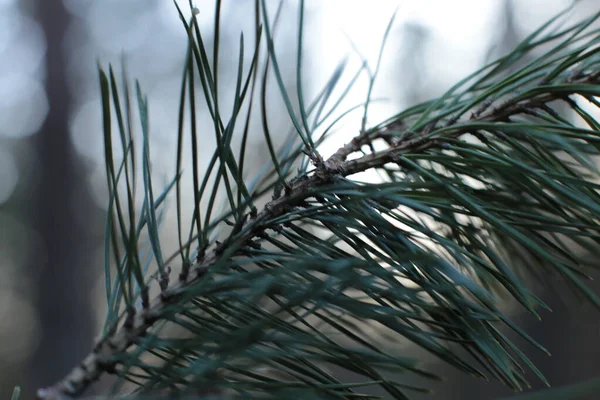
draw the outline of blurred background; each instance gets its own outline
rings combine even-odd
[[[107,193],[105,187],[101,114],[97,66],[113,63],[119,76],[123,57],[130,76],[138,79],[150,101],[153,174],[164,182],[175,173],[175,159],[178,95],[187,39],[172,1],[163,0],[0,0],[0,399],[8,398],[15,384],[24,387],[24,398],[31,398],[36,388],[58,380],[88,352],[100,327],[104,313],[103,246]],[[348,72],[357,71],[363,55],[374,66],[386,25],[394,9],[398,9],[373,96],[381,100],[370,112],[369,121],[375,123],[407,106],[443,93],[448,87],[489,60],[509,51],[526,35],[571,2],[564,0],[393,0],[311,0],[306,2],[304,81],[307,99],[316,94],[342,59],[348,57]],[[600,317],[590,305],[579,302],[558,283],[550,290],[540,287],[538,292],[555,312],[543,314],[542,323],[516,310],[511,316],[554,355],[550,358],[516,339],[553,385],[567,384],[600,375]],[[240,30],[247,31],[247,49],[251,48],[253,0],[227,0],[223,5],[220,82],[224,96],[233,93]],[[438,363],[429,367],[449,379],[435,387],[435,399],[491,399],[511,392],[497,384],[475,380]],[[294,87],[297,0],[285,0],[276,39],[278,54],[290,87]],[[275,84],[269,87],[271,132],[286,131],[290,127]],[[211,38],[214,2],[204,0],[195,2],[206,37]],[[360,113],[347,118],[332,146],[356,135],[360,126]],[[259,124],[250,144],[257,163],[266,153]],[[582,0],[570,17],[575,20],[598,9],[597,0]],[[163,227],[168,245],[175,251],[174,213],[167,212]],[[364,101],[368,80],[362,79],[346,102],[348,107]],[[271,15],[279,3],[270,1]],[[186,2],[180,1],[182,8],[189,14]],[[323,150],[326,156],[334,147]]]

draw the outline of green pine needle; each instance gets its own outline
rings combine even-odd
[[[280,22],[282,1],[272,23],[264,0],[256,0],[251,63],[245,66],[248,36],[240,35],[232,112],[223,109],[219,70],[221,2],[216,2],[212,59],[194,12],[189,22],[176,4],[188,41],[178,109],[176,172],[160,193],[153,182],[149,116],[153,108],[136,84],[142,136],[143,210],[135,210],[136,151],[127,78],[120,89],[112,68],[99,69],[109,205],[105,233],[105,281],[108,310],[104,330],[92,353],[62,381],[39,392],[43,400],[79,395],[106,372],[120,377],[108,395],[163,396],[213,395],[217,398],[336,399],[371,398],[374,387],[386,392],[391,399],[410,399],[413,392],[427,392],[427,381],[440,378],[397,350],[399,340],[407,340],[463,372],[482,378],[497,380],[515,390],[526,390],[530,373],[549,386],[542,373],[505,333],[511,329],[541,352],[550,353],[506,316],[502,304],[509,297],[537,318],[545,305],[533,292],[531,280],[560,275],[572,289],[600,308],[600,298],[585,284],[600,248],[600,123],[596,115],[600,108],[600,31],[594,27],[600,12],[572,26],[562,27],[564,12],[531,34],[511,52],[457,83],[440,97],[413,106],[376,125],[367,126],[368,109],[375,100],[372,93],[394,17],[387,26],[374,70],[365,61],[344,88],[339,84],[346,73],[346,61],[339,64],[313,100],[305,97],[303,82],[304,1],[299,3],[296,63],[297,108],[287,90],[275,49],[275,25]],[[262,130],[270,158],[254,176],[248,176],[248,141],[254,101],[259,101]],[[358,110],[364,113],[358,135],[325,160],[318,149],[343,117]],[[292,126],[279,147],[270,126],[267,84],[270,70],[274,75]],[[212,121],[210,128],[216,144],[206,170],[200,171],[198,104],[205,104]],[[175,191],[178,249],[166,249],[159,237],[167,198]],[[339,106],[364,72],[370,80],[365,103],[344,111]],[[596,381],[545,395],[566,398],[599,390]],[[374,170],[382,180],[377,183],[359,181],[355,174]],[[194,195],[184,196],[180,179],[192,179]],[[182,219],[184,203],[193,209],[192,221]],[[241,147],[237,156],[231,146],[241,129]],[[410,383],[415,375],[426,379],[421,388]],[[354,373],[356,381],[347,381],[339,371]],[[120,139],[113,143],[113,114]],[[184,165],[185,152],[192,153],[191,165]],[[191,138],[191,149],[184,149],[184,136]]]

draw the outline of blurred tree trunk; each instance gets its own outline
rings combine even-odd
[[[90,289],[92,285],[91,256],[90,235],[83,225],[89,217],[91,225],[97,224],[97,211],[93,210],[85,182],[82,164],[73,150],[69,137],[68,120],[70,97],[66,74],[65,52],[63,41],[70,17],[61,0],[35,0],[34,5],[38,20],[46,35],[47,51],[45,60],[46,74],[45,88],[50,106],[48,118],[32,142],[38,157],[38,183],[31,196],[34,201],[31,214],[34,229],[40,234],[45,252],[30,269],[32,279],[36,286],[33,290],[41,327],[39,347],[32,358],[28,371],[29,379],[25,386],[25,398],[33,397],[30,392],[41,386],[47,385],[60,378],[89,351],[93,335]]]

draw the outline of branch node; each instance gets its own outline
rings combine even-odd
[[[116,367],[115,362],[108,361],[106,360],[98,359],[97,362],[98,368],[107,373],[112,374],[116,374]]]
[[[196,257],[196,262],[198,263],[202,263],[206,254],[206,250],[208,246],[206,244],[204,245],[198,249],[198,253]]]
[[[161,292],[165,292],[167,289],[169,285],[169,276],[171,272],[171,267],[169,266],[165,266],[160,272],[160,277],[159,284]]]
[[[249,239],[246,243],[247,246],[255,250],[259,250],[263,248],[262,247],[261,243],[255,240]]]
[[[127,315],[123,326],[126,330],[130,331],[129,330],[133,329],[134,325],[134,319],[136,314],[136,310],[134,306],[132,305],[128,305],[127,308]]]
[[[148,285],[144,285],[141,289],[141,292],[142,306],[144,310],[148,309],[149,307],[150,302],[149,297],[149,290]]]
[[[183,283],[186,283],[188,278],[191,265],[191,263],[187,260],[185,260],[182,266],[182,269],[179,275],[179,281]]]
[[[280,181],[279,181],[275,184],[274,188],[273,197],[272,195],[272,200],[276,200],[280,198],[285,184]]]
[[[252,206],[250,212],[250,216],[253,220],[254,219],[258,216],[258,211],[256,207],[254,206]]]
[[[208,266],[204,265],[203,265],[196,268],[196,277],[199,278],[203,277],[207,272],[208,270]]]

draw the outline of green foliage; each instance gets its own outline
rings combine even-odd
[[[188,22],[177,6],[189,43],[181,85],[176,175],[160,192],[151,180],[150,107],[138,83],[135,88],[140,117],[142,159],[136,160],[128,81],[124,77],[121,92],[112,69],[100,71],[107,177],[110,199],[106,233],[106,289],[109,308],[103,333],[92,354],[63,381],[39,394],[46,399],[63,393],[76,396],[105,372],[119,376],[112,393],[120,393],[124,381],[134,382],[138,395],[234,395],[247,398],[369,398],[369,386],[379,386],[395,399],[408,399],[412,391],[428,391],[410,384],[411,376],[440,379],[393,349],[402,337],[468,374],[498,380],[517,391],[527,387],[526,368],[546,383],[544,376],[506,336],[506,329],[513,330],[539,349],[546,351],[502,313],[500,298],[510,295],[532,314],[545,305],[532,292],[523,271],[538,277],[556,273],[598,307],[600,300],[585,285],[588,254],[598,254],[600,209],[597,158],[600,153],[599,123],[595,116],[600,90],[600,31],[593,25],[599,14],[566,28],[560,25],[563,13],[528,36],[513,52],[473,73],[437,99],[414,106],[372,127],[366,125],[368,109],[384,46],[374,69],[365,64],[343,89],[338,86],[346,64],[342,62],[315,99],[307,104],[302,89],[303,1],[300,1],[297,62],[297,94],[287,92],[273,43],[279,12],[272,23],[264,1],[256,3],[252,64],[244,66],[247,39],[240,35],[238,70],[233,108],[224,113],[218,86],[220,6],[217,1],[212,64],[195,15]],[[317,149],[348,110],[337,110],[358,76],[367,71],[370,82],[360,134],[325,160]],[[282,147],[277,150],[269,130],[266,91],[268,72],[274,73],[293,128]],[[271,159],[254,179],[246,178],[247,140],[256,95],[260,98],[263,132]],[[159,236],[163,203],[173,190],[176,198],[179,248],[174,257],[166,257]],[[200,99],[208,108],[217,145],[205,172],[199,170],[197,107]],[[192,152],[193,196],[183,197],[180,182],[184,151]],[[142,162],[143,208],[136,217],[134,189],[138,162]],[[371,169],[384,178],[380,183],[361,182],[352,176]],[[193,221],[182,220],[182,203],[194,201]],[[388,340],[375,340],[367,325],[385,332]],[[190,124],[191,149],[183,148],[186,121]],[[242,133],[239,156],[232,149],[233,135]],[[115,114],[120,140],[114,144],[111,119]],[[352,383],[339,378],[342,369],[359,377]],[[217,202],[223,192],[226,211],[216,216]],[[176,257],[182,261],[176,275],[169,265]],[[115,160],[113,147],[121,145],[123,160]],[[150,287],[157,280],[160,294],[151,297]],[[261,72],[261,49],[267,52]]]

